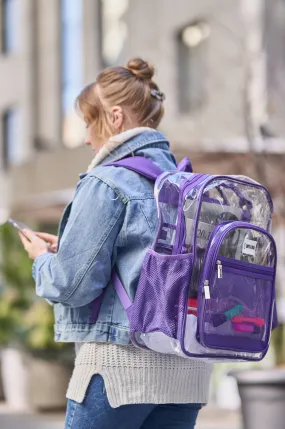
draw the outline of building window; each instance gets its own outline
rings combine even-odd
[[[2,138],[3,145],[3,167],[6,168],[11,165],[15,165],[20,163],[22,159],[22,144],[21,137],[22,133],[21,131],[20,114],[18,110],[10,109],[3,114],[2,121],[3,140]]]
[[[128,30],[126,22],[124,21],[125,13],[127,12],[129,4],[129,0],[101,0],[101,45],[102,65],[105,67],[117,64],[123,61],[125,43],[127,38]]]
[[[80,119],[76,115],[74,109],[74,103],[77,96],[82,89],[84,80],[83,75],[83,0],[61,0],[61,35],[62,57],[62,100],[63,128],[62,132],[63,136],[63,141],[66,146],[71,147],[77,146],[82,143],[84,125]]]
[[[1,17],[1,30],[2,28],[1,35],[1,49],[2,53],[8,53],[16,51],[17,47],[18,38],[19,18],[19,0],[1,0],[1,11],[0,9]]]
[[[205,22],[202,21],[193,23],[183,28],[178,37],[178,81],[179,103],[179,110],[183,113],[187,113],[196,109],[202,106],[206,99],[206,71],[207,49],[207,42],[210,35],[210,26]]]

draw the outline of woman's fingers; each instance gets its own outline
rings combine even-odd
[[[58,237],[54,235],[48,233],[40,232],[36,232],[36,235],[40,238],[47,242],[51,243],[53,245],[57,245],[58,239]]]
[[[57,252],[58,242],[58,237],[54,235],[48,233],[40,232],[35,232],[36,236],[40,238],[50,245],[48,246],[49,252],[55,253]]]
[[[22,242],[24,245],[25,249],[28,253],[30,258],[34,260],[39,256],[43,254],[48,252],[48,245],[46,241],[38,237],[35,232],[27,229],[24,229],[21,235],[25,237],[21,237]]]
[[[50,241],[56,239],[54,238],[58,238],[56,236],[48,233],[42,232],[36,232],[36,235],[43,239]]]

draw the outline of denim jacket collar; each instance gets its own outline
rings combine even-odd
[[[158,143],[162,143],[168,147],[169,147],[169,143],[164,135],[160,132],[156,130],[151,131],[147,130],[131,138],[123,143],[112,152],[98,164],[98,166],[106,164],[117,161],[126,157],[136,151],[142,148]],[[82,173],[78,176],[82,179],[89,173]]]
[[[109,139],[101,148],[96,154],[88,168],[87,172],[91,171],[95,167],[100,164],[112,153],[121,146],[125,142],[130,140],[140,134],[144,132],[153,132],[154,130],[148,127],[134,127],[118,134],[110,137]]]
[[[137,150],[152,144],[161,142],[166,143],[169,148],[169,144],[165,136],[161,133],[155,130],[149,131],[141,133],[127,141],[120,146],[102,161],[99,165],[100,165],[116,161],[126,157],[126,156],[130,155]]]

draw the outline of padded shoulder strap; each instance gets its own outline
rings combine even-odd
[[[106,166],[123,167],[133,171],[153,181],[155,181],[159,175],[160,175],[164,172],[150,160],[144,157],[136,156],[134,157],[124,158],[124,159],[111,163],[104,165]]]
[[[155,181],[159,175],[160,175],[164,172],[150,160],[144,157],[135,156],[133,157],[125,158],[121,160],[112,163],[106,164],[106,166],[123,167],[131,170],[151,180]],[[188,158],[184,158],[178,165],[177,168],[178,171],[193,172],[191,163]]]
[[[164,172],[160,168],[155,165],[152,161],[144,157],[135,156],[133,157],[125,158],[121,160],[111,163],[105,164],[105,166],[123,167],[133,171],[153,181]],[[114,270],[112,277],[113,285],[118,296],[125,310],[126,310],[130,307],[132,303],[125,290],[123,285],[120,280],[115,271]],[[188,158],[184,158],[176,169],[179,171],[192,172],[192,167],[190,162]]]

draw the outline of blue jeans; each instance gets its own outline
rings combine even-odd
[[[76,402],[72,400],[68,400],[65,429],[165,429],[194,429],[198,414],[202,404],[167,404],[163,405],[143,404],[126,405],[116,408],[112,408],[109,403],[105,391],[103,378],[98,375],[94,375],[90,383],[85,398],[82,404]]]

